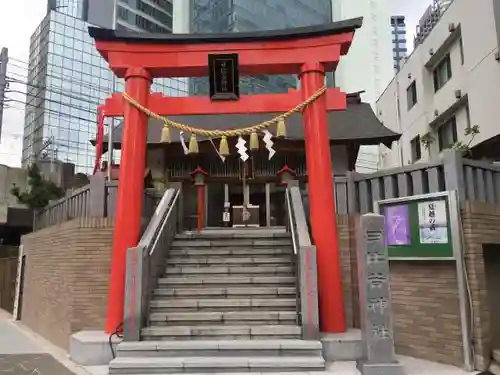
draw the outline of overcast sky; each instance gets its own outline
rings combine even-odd
[[[18,0],[12,1],[0,0],[0,47],[8,47],[11,59],[8,66],[8,76],[22,80],[26,80],[29,48],[29,41],[30,37],[44,16],[46,9],[46,0]],[[6,104],[9,106],[4,112],[2,134],[0,144],[0,164],[6,164],[12,166],[20,166],[20,161],[22,149],[22,139],[24,123],[24,105],[18,102],[10,101]],[[391,8],[391,13],[395,15],[403,15],[407,17],[408,29],[407,38],[411,47],[415,27],[420,17],[432,0],[379,0],[388,1]],[[8,98],[23,102],[25,101],[25,94],[8,93]],[[10,90],[25,92],[25,86],[12,84]]]

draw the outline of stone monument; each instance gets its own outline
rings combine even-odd
[[[357,363],[358,370],[364,375],[405,375],[404,369],[395,356],[389,277],[389,264],[387,247],[385,241],[385,220],[383,216],[375,214],[366,214],[361,216],[360,226],[358,236],[358,257],[359,289],[363,346],[363,357]]]

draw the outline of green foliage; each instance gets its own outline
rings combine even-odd
[[[457,141],[449,147],[449,149],[459,151],[466,155],[471,155],[471,150],[470,146],[477,135],[480,134],[480,130],[479,125],[475,125],[471,127],[468,127],[464,132],[464,136],[469,138],[468,142]],[[421,142],[427,150],[430,146],[435,140],[435,139],[431,132],[429,132],[421,136]]]
[[[459,141],[452,145],[451,149],[458,151],[460,151],[465,154],[470,154],[471,152],[470,146],[475,137],[479,134],[480,134],[480,130],[478,125],[477,125],[470,127],[465,130],[464,134],[466,137],[470,137],[468,142],[466,143]]]
[[[35,163],[28,167],[28,181],[29,187],[27,191],[21,192],[19,187],[14,184],[13,185],[10,191],[12,195],[16,197],[19,203],[23,204],[33,210],[42,209],[48,205],[51,200],[59,199],[65,196],[64,190],[51,181],[44,179],[37,164]]]

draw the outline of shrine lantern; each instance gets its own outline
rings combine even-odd
[[[202,168],[198,166],[194,171],[189,174],[192,176],[194,183],[195,186],[204,186],[205,184],[205,177],[208,176],[208,173],[203,170]]]
[[[290,169],[286,164],[281,170],[277,172],[277,174],[280,179],[281,184],[286,186],[287,185],[289,181],[295,180],[296,176],[296,172],[292,169]]]

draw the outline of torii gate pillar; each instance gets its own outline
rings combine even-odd
[[[330,146],[327,124],[327,112],[325,97],[321,97],[304,109],[303,115],[307,169],[309,190],[310,216],[313,237],[317,250],[318,288],[318,304],[320,317],[321,331],[333,333],[343,332],[346,330],[342,286],[342,282],[336,216]],[[325,72],[322,64],[303,64],[300,75],[301,89],[305,100],[323,86],[325,81]]]
[[[347,54],[356,29],[362,26],[361,18],[314,27],[253,33],[233,33],[221,35],[167,35],[163,37],[90,27],[90,34],[96,41],[96,47],[118,77],[125,78],[127,93],[143,106],[156,113],[166,116],[216,114],[235,114],[285,112],[304,102],[325,85],[325,71],[334,71],[342,55]],[[334,189],[326,111],[346,109],[346,95],[334,87],[305,108],[303,115],[313,240],[317,249],[318,288],[320,328],[325,333],[346,332],[334,195]],[[128,248],[137,246],[139,239],[148,118],[136,108],[125,103],[120,94],[110,97],[101,108],[107,116],[125,116],[118,193],[118,202],[114,238],[106,331],[111,334],[123,320],[125,272],[125,255]],[[237,54],[240,75],[298,74],[301,81],[301,90],[292,90],[286,94],[247,95],[236,101],[213,102],[207,97],[165,97],[157,93],[148,93],[152,78],[187,77],[206,77],[208,70],[208,50],[215,54]]]

